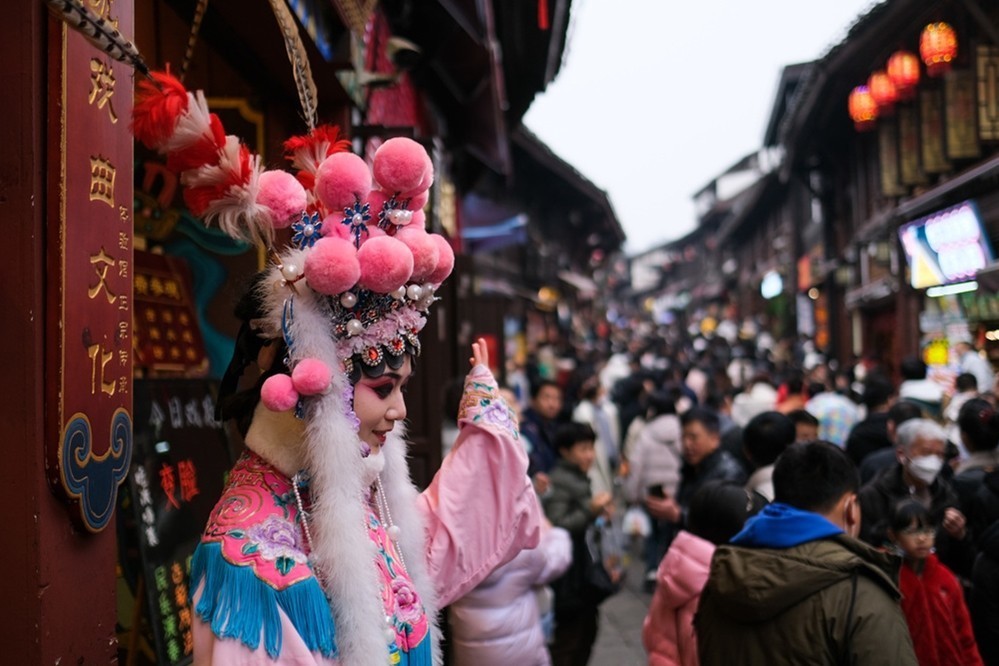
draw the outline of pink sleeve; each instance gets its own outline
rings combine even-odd
[[[478,365],[468,374],[459,415],[460,432],[451,453],[445,459],[430,485],[419,497],[428,535],[427,569],[435,583],[439,606],[444,607],[476,586],[496,568],[511,560],[522,549],[535,547],[539,542],[540,510],[527,471],[528,459],[519,437],[517,424],[505,402],[499,397],[496,382],[487,368]]]
[[[320,654],[311,652],[284,612],[278,608],[282,630],[281,652],[276,659],[272,659],[262,644],[256,649],[249,648],[239,640],[234,638],[221,639],[213,633],[209,625],[194,613],[192,630],[194,654],[193,666],[337,666],[340,662],[335,659],[326,659]],[[202,583],[194,597],[192,607],[196,607],[203,588]]]

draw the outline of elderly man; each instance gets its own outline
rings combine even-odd
[[[946,434],[942,427],[932,420],[917,417],[898,425],[895,435],[896,464],[885,469],[861,489],[859,495],[862,511],[861,539],[876,547],[887,545],[887,529],[893,507],[901,500],[911,498],[920,502],[928,508],[934,522],[939,525],[936,543],[938,557],[957,574],[970,576],[975,554],[974,545],[966,526],[966,519],[958,508],[958,496],[948,481],[940,475],[944,462]]]

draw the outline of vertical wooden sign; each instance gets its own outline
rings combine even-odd
[[[133,69],[111,59],[60,22],[51,32],[48,143],[48,190],[46,320],[46,467],[53,490],[68,500],[74,521],[92,533],[106,528],[114,512],[119,485],[127,477],[132,449],[132,367],[133,143],[128,127],[132,110]],[[133,32],[133,3],[110,0],[89,0],[88,6],[128,36]]]

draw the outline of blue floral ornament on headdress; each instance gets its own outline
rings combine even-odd
[[[302,219],[298,222],[292,224],[292,243],[299,249],[311,248],[321,236],[322,223],[319,218],[319,212],[314,212],[311,216],[306,212],[302,212]]]
[[[352,236],[355,246],[359,247],[361,242],[361,233],[367,230],[367,223],[371,218],[369,204],[356,201],[353,207],[344,207],[344,216],[342,223],[348,226],[350,235]]]

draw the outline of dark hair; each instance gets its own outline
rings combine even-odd
[[[979,389],[977,377],[973,374],[965,372],[958,375],[955,380],[955,387],[958,392],[977,391],[981,390]]]
[[[561,386],[555,381],[548,379],[541,379],[531,385],[530,392],[530,397],[532,400],[537,398],[543,388],[551,386],[559,390],[560,395],[562,391]]]
[[[819,419],[805,409],[796,409],[787,413],[787,417],[796,425],[799,424],[805,424],[817,427],[820,425]]]
[[[752,463],[760,467],[773,464],[781,453],[796,440],[796,431],[794,422],[785,415],[775,411],[767,411],[756,415],[747,424],[742,432],[743,445]]]
[[[812,398],[819,394],[824,392],[828,389],[827,385],[821,382],[811,381],[807,385],[807,394],[808,398]]]
[[[965,444],[970,452],[989,451],[995,449],[999,443],[999,414],[992,404],[981,398],[971,398],[960,409],[957,423],[966,440]]]
[[[675,401],[672,395],[664,391],[657,390],[648,394],[646,398],[647,408],[647,418],[650,420],[658,416],[676,413],[675,405]]]
[[[909,380],[925,379],[926,375],[926,365],[917,355],[908,355],[900,362],[900,370],[904,379]]]
[[[588,441],[595,442],[597,436],[592,428],[588,424],[572,421],[559,425],[557,429],[554,442],[558,450],[568,449],[578,443]]]
[[[273,375],[287,371],[284,361],[286,354],[286,347],[283,340],[268,340],[263,338],[252,328],[250,321],[264,317],[264,303],[261,297],[262,292],[260,285],[267,276],[267,271],[262,271],[251,276],[234,308],[234,315],[241,323],[236,339],[232,357],[220,384],[216,400],[215,418],[222,421],[234,419],[239,433],[244,436],[248,430],[255,409],[260,400],[260,392],[264,381]],[[270,368],[264,369],[253,385],[238,391],[239,381],[248,366],[256,362],[259,354],[264,347],[274,343],[278,344],[274,361]]]
[[[864,383],[864,388],[862,400],[864,405],[870,410],[885,404],[890,400],[895,391],[895,387],[889,378],[879,373],[875,373],[867,377]]]
[[[777,460],[773,473],[774,500],[804,510],[822,513],[829,511],[846,492],[856,493],[860,486],[860,476],[854,464],[839,447],[824,441],[813,441],[793,444],[786,449]]]
[[[785,383],[789,394],[798,394],[802,392],[804,388],[804,377],[801,371],[796,370],[790,372],[787,376]]]
[[[905,400],[898,400],[888,409],[888,420],[894,423],[896,427],[909,420],[922,417],[922,410],[920,406],[913,402]]]
[[[720,434],[720,420],[718,414],[713,410],[695,405],[682,414],[680,418],[682,427],[685,427],[695,422],[699,422],[708,431],[714,434]]]
[[[897,533],[912,526],[914,522],[919,528],[936,528],[929,510],[919,502],[910,498],[906,498],[896,503],[892,508],[888,526],[893,531]]]
[[[595,376],[591,376],[581,383],[578,393],[580,400],[593,401],[598,395],[600,387],[600,383],[599,378]]]
[[[691,533],[716,545],[725,544],[741,530],[746,520],[757,513],[766,505],[766,501],[760,494],[747,490],[741,485],[730,481],[712,480],[706,482],[693,496],[689,504],[686,529]]]

